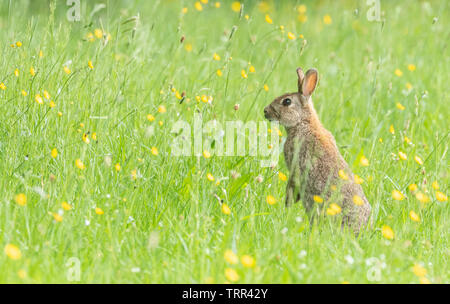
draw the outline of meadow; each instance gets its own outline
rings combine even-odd
[[[66,1],[0,0],[0,192],[0,283],[449,283],[449,173],[448,156],[450,7],[448,1],[374,1],[381,6],[377,20],[375,8],[364,1],[240,1],[80,1],[80,21]],[[318,68],[320,80],[312,99],[321,121],[333,134],[341,152],[358,178],[372,207],[373,227],[356,237],[335,224],[340,213],[331,211],[322,222],[311,227],[301,202],[287,209],[284,204],[287,169],[281,152],[277,166],[262,167],[258,156],[216,156],[211,148],[203,147],[202,155],[174,156],[170,149],[177,135],[171,128],[180,119],[191,123],[195,112],[203,114],[203,121],[264,121],[263,108],[277,96],[297,90],[296,68]],[[285,139],[286,131],[282,128],[276,131]],[[210,139],[214,134],[205,133],[202,138]]]

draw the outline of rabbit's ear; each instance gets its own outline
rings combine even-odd
[[[296,71],[297,71],[298,79],[298,89],[299,93],[302,93],[302,86],[304,79],[305,76],[303,72],[302,68],[298,67]]]
[[[318,72],[316,69],[312,68],[307,71],[302,85],[302,93],[305,97],[309,97],[313,92],[317,84],[318,80]]]

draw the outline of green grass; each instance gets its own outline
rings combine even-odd
[[[50,11],[52,1],[0,1],[0,82],[7,86],[0,93],[2,116],[0,124],[0,283],[69,283],[67,262],[73,256],[81,262],[81,283],[224,283],[226,268],[236,269],[241,283],[370,283],[373,271],[380,270],[379,283],[417,283],[421,280],[411,269],[417,263],[427,270],[426,278],[433,283],[449,283],[449,203],[438,201],[431,182],[437,181],[442,192],[448,194],[449,43],[449,1],[381,1],[384,22],[368,22],[366,2],[313,1],[268,2],[273,24],[268,24],[257,1],[244,1],[244,14],[231,10],[231,2],[221,1],[220,9],[210,0],[200,13],[194,9],[194,1],[103,1],[107,7],[91,15],[94,3],[82,1],[81,23],[66,20],[67,6],[60,0]],[[363,188],[373,208],[374,227],[357,238],[339,228],[328,218],[312,228],[300,202],[287,210],[283,205],[286,183],[278,178],[278,171],[288,173],[281,153],[277,168],[261,168],[258,157],[171,157],[172,125],[181,118],[191,123],[194,112],[202,112],[203,119],[263,121],[263,107],[283,93],[295,91],[297,84],[295,67],[318,68],[321,80],[313,98],[320,120],[334,135],[340,150],[353,171],[364,179]],[[256,268],[227,264],[223,255],[228,248],[239,256],[250,255],[256,260]],[[414,182],[430,199],[429,203],[420,203],[407,187]],[[111,34],[111,40],[105,45],[103,39],[85,40],[98,27]],[[34,96],[46,89],[57,106],[50,108],[48,99],[40,106]],[[21,258],[13,260],[2,250],[10,243],[20,248]],[[384,239],[380,230],[386,224],[396,233],[393,240]],[[296,6],[306,4],[307,22],[300,23]],[[231,215],[222,214],[216,194],[231,208]],[[27,197],[26,207],[15,203],[15,196],[23,192]],[[390,193],[399,189],[407,198],[396,202]],[[241,70],[248,70],[250,61],[256,71],[243,80]],[[210,105],[194,98],[203,95],[214,96]],[[171,88],[187,94],[181,105]],[[420,222],[413,222],[408,215],[412,209],[420,216]],[[266,195],[277,197],[277,205],[267,205]],[[364,154],[371,164],[362,168],[359,161]],[[60,203],[69,202],[74,208],[65,212]],[[74,164],[80,158],[87,168],[80,170]],[[398,160],[398,151],[407,153],[407,160]],[[61,222],[55,221],[53,213],[63,212]],[[333,23],[325,25],[322,18],[329,14]],[[206,179],[208,173],[213,174],[219,185]],[[413,161],[416,154],[424,160],[422,166]],[[69,76],[62,68],[71,59]],[[82,135],[89,132],[90,144],[83,142]],[[166,114],[156,111],[161,104],[167,108]],[[297,35],[295,41],[287,38],[288,31]],[[54,147],[59,153],[55,160],[50,153]],[[17,41],[24,43],[20,48],[9,46]],[[155,115],[155,122],[147,121],[147,114]],[[29,72],[31,66],[38,71],[33,78]],[[131,171],[137,170],[137,180],[131,179]],[[158,155],[151,154],[151,147],[158,147]],[[103,216],[95,213],[96,206],[104,211]],[[221,57],[220,61],[212,60],[215,52]],[[395,76],[396,68],[402,71],[402,77]],[[139,14],[139,23],[129,19]],[[409,63],[416,66],[415,72],[408,69]],[[396,102],[403,104],[404,110],[397,109]],[[222,77],[217,76],[216,69],[222,69]],[[241,176],[232,179],[232,170]],[[95,69],[87,68],[90,59]],[[391,124],[396,134],[388,132]],[[119,162],[121,171],[113,168]],[[16,67],[21,75],[14,76]]]

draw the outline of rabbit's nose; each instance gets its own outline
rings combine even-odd
[[[269,112],[267,108],[268,107],[264,108],[264,115],[267,116]]]

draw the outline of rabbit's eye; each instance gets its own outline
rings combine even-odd
[[[283,106],[289,106],[291,103],[291,99],[287,98],[283,100],[282,103]]]

